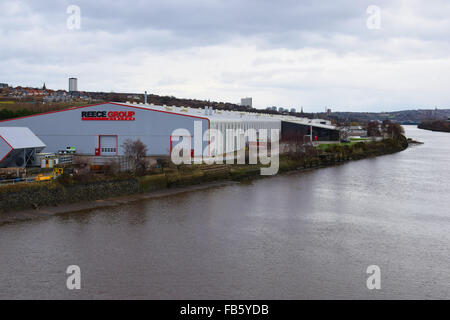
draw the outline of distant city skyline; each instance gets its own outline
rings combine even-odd
[[[450,3],[444,0],[420,1],[331,1],[240,1],[190,2],[174,0],[164,2],[146,1],[131,4],[126,1],[77,1],[75,9],[69,1],[19,1],[5,0],[0,3],[0,58],[1,82],[16,86],[42,87],[44,81],[47,88],[67,90],[67,79],[72,76],[79,78],[78,90],[90,91],[142,93],[146,91],[153,94],[183,98],[229,102],[239,104],[242,97],[252,97],[253,106],[260,109],[274,106],[299,109],[303,106],[306,112],[323,112],[326,106],[335,111],[367,111],[375,112],[414,109],[450,108],[450,93],[446,85],[450,82]],[[74,18],[79,12],[80,24]]]
[[[261,110],[272,110],[278,111],[280,110],[285,111],[304,113],[339,113],[354,112],[381,113],[386,112],[386,113],[416,110],[430,111],[431,112],[437,110],[450,110],[450,107],[446,107],[434,106],[426,107],[428,106],[414,108],[406,107],[393,110],[386,110],[382,109],[373,111],[369,110],[362,111],[354,110],[352,111],[348,109],[342,108],[338,110],[336,109],[330,109],[326,107],[326,110],[317,110],[313,111],[303,110],[306,108],[303,106],[297,107],[281,106],[269,106],[261,108],[255,108]],[[19,85],[21,84],[14,85],[3,82],[4,83],[0,82],[0,90],[2,87],[2,85],[9,85],[10,88],[31,88],[43,91],[46,90],[50,92],[64,91],[70,94],[70,83],[68,88],[50,88],[46,86],[45,81],[42,86]],[[71,93],[83,92],[90,93],[102,93],[106,94],[111,93],[121,94],[144,95],[144,93],[140,92],[129,92],[107,91],[103,91],[95,90],[91,91],[85,90],[76,90]],[[242,104],[242,100],[247,99],[253,99],[251,98],[242,98],[240,103],[230,101],[213,101],[215,102],[231,103],[237,106]],[[184,97],[177,97],[173,96],[174,98],[179,99],[189,99]],[[148,92],[146,94],[152,94],[154,93]],[[193,98],[196,100],[203,100],[201,99]],[[207,100],[212,102],[213,100]]]

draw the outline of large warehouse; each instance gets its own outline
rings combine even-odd
[[[140,139],[147,147],[150,155],[169,155],[174,145],[186,138],[192,140],[192,149],[194,149],[193,135],[195,126],[198,130],[200,123],[202,136],[208,137],[202,144],[202,150],[209,150],[214,157],[215,149],[209,147],[210,140],[215,138],[204,134],[209,129],[220,129],[223,133],[227,129],[267,129],[269,134],[272,129],[281,129],[281,120],[244,113],[221,111],[214,111],[208,108],[204,110],[176,107],[114,103],[105,103],[74,108],[8,120],[0,121],[0,127],[27,127],[46,144],[45,152],[57,152],[69,146],[76,148],[78,154],[95,155],[119,155],[123,154],[122,144],[128,139]],[[224,150],[228,150],[238,139],[227,139],[224,133],[223,142]],[[185,129],[187,133],[180,136],[173,136],[175,129]],[[256,141],[259,137],[252,136],[245,141]],[[244,146],[242,142],[237,145],[238,150]],[[195,154],[199,155],[198,148]]]

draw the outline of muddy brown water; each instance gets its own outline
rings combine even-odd
[[[450,134],[426,131],[407,126],[407,136],[426,142],[400,153],[352,162],[337,166],[243,183],[181,193],[108,207],[55,215],[0,225],[0,298],[117,299],[379,299],[450,298]],[[82,290],[70,292],[66,287],[66,268],[70,265],[80,265]],[[381,290],[368,290],[366,286],[366,267],[377,264],[381,269]]]

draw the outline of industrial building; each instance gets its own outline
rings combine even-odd
[[[335,127],[328,122],[324,121],[317,121],[306,119],[289,117],[282,119],[281,128],[282,135],[281,136],[281,140],[289,140],[293,138],[295,139],[302,136],[309,136],[312,141],[328,141],[326,142],[339,141],[340,139],[340,130]]]
[[[213,148],[209,145],[223,146],[223,151],[231,151],[244,148],[246,142],[256,141],[260,138],[255,134],[241,137],[227,137],[226,133],[227,129],[266,129],[270,138],[272,128],[281,130],[281,121],[243,112],[216,111],[210,108],[196,109],[164,106],[112,103],[104,103],[95,105],[85,106],[8,120],[0,121],[0,127],[27,127],[39,137],[47,145],[45,152],[57,152],[69,146],[74,146],[79,154],[102,156],[123,155],[122,145],[128,139],[135,140],[139,139],[147,146],[149,155],[170,155],[172,148],[177,144],[185,139],[190,139],[194,150],[194,132],[200,133],[202,140],[201,150],[195,150],[195,156],[200,156],[208,147],[211,156],[219,155],[221,149]],[[213,134],[205,134],[208,129],[223,131],[222,145]],[[184,133],[174,135],[175,129],[185,129]]]
[[[44,148],[46,153],[56,153],[69,147],[75,147],[77,154],[97,156],[109,156],[124,155],[123,144],[127,139],[140,140],[147,146],[149,156],[169,156],[177,143],[189,141],[192,155],[197,157],[202,155],[215,156],[242,149],[252,143],[269,142],[274,129],[281,133],[280,140],[285,140],[293,135],[310,135],[311,140],[324,141],[339,141],[339,130],[324,120],[314,120],[289,116],[215,110],[211,108],[197,109],[178,107],[108,102],[104,103],[73,108],[7,120],[0,121],[0,127],[24,127],[40,141],[36,144],[21,146],[39,151]],[[12,148],[0,145],[0,152],[8,151]],[[229,135],[227,131],[241,130],[237,135]],[[267,139],[259,133],[261,129],[266,129]],[[201,142],[196,144],[194,138],[201,136]],[[185,129],[176,133],[176,129]],[[221,136],[215,131],[219,129]]]

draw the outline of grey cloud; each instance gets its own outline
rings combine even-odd
[[[294,32],[303,32],[310,31],[328,33],[355,32],[354,20],[364,32],[365,10],[371,1],[299,1],[278,1],[256,0],[240,1],[236,0],[220,1],[187,1],[183,0],[155,1],[100,1],[78,1],[77,5],[81,8],[83,20],[83,30],[87,32],[105,31],[114,34],[120,34],[131,30],[139,39],[139,33],[146,30],[159,30],[167,31],[177,40],[184,39],[178,45],[208,45],[222,42],[236,36],[245,37],[259,35],[265,35],[277,37]],[[27,3],[35,13],[45,16],[48,23],[58,25],[64,23],[67,16],[65,10],[71,2],[67,1],[29,1]],[[303,45],[297,42],[289,43],[285,41],[281,45],[297,47]],[[148,41],[148,46],[152,45],[152,41]]]
[[[65,86],[65,81],[58,80],[76,72],[82,72],[86,77],[95,65],[98,75],[89,76],[87,82],[98,88],[112,87],[115,83],[131,89],[134,85],[122,77],[153,71],[141,70],[141,64],[148,56],[165,57],[180,51],[188,64],[195,60],[202,68],[202,60],[197,57],[206,48],[212,46],[242,47],[246,45],[256,47],[257,52],[269,52],[268,56],[256,55],[246,70],[229,70],[213,76],[224,87],[235,83],[236,88],[247,81],[248,88],[282,90],[292,90],[292,97],[299,88],[305,88],[317,94],[321,90],[331,90],[359,98],[362,92],[378,94],[379,90],[361,85],[358,89],[347,84],[345,91],[340,83],[332,83],[325,77],[312,84],[273,80],[278,73],[290,76],[294,73],[313,75],[326,74],[326,67],[301,60],[302,66],[291,67],[300,61],[291,55],[287,59],[270,51],[280,49],[291,50],[316,49],[346,60],[351,69],[348,56],[366,57],[368,65],[383,62],[393,65],[407,59],[426,59],[436,61],[449,59],[450,45],[448,34],[450,27],[450,3],[446,0],[415,1],[361,0],[320,0],[270,0],[208,0],[126,1],[122,0],[72,1],[47,0],[33,1],[1,0],[0,5],[0,64],[2,81],[13,81],[19,84],[39,84],[43,78]],[[366,7],[375,4],[382,8],[382,30],[368,30],[366,26]],[[80,5],[82,16],[82,30],[71,31],[66,28],[67,7],[72,4]],[[154,83],[161,86],[189,83],[189,76],[173,74],[155,79]],[[419,72],[427,72],[423,64]],[[237,61],[240,54],[235,52]],[[402,99],[408,95],[401,93]],[[203,59],[216,59],[211,56]]]

